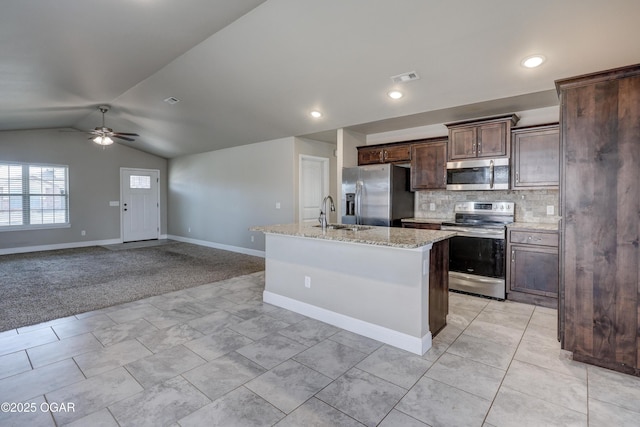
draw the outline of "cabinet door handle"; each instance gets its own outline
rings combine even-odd
[[[515,181],[518,182],[519,182],[519,172],[516,172],[515,177]]]
[[[472,146],[472,153],[475,154],[476,150],[476,143],[473,143]]]
[[[515,262],[515,250],[512,250],[511,255],[511,262]]]
[[[477,153],[480,154],[481,154],[481,142],[478,142],[477,145]]]
[[[384,160],[384,154],[382,150],[379,152],[379,156],[380,162],[383,162]]]
[[[388,157],[388,153],[385,149],[383,152],[384,153],[383,155],[383,159],[386,161]]]

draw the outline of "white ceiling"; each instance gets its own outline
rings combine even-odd
[[[116,131],[140,133],[135,143],[123,143],[168,158],[290,136],[310,135],[331,140],[335,129],[345,127],[365,134],[556,105],[554,80],[640,62],[640,0],[270,0],[4,0],[0,6],[0,130],[71,127],[86,130],[100,125],[99,104],[112,105],[105,122]],[[548,59],[539,69],[526,69],[519,64],[525,56],[542,52]],[[389,76],[416,70],[421,80],[394,85]],[[394,87],[406,93],[404,98],[393,102],[385,94]],[[317,121],[307,116],[311,109],[320,109],[325,115]],[[171,95],[182,100],[173,106],[162,101]]]

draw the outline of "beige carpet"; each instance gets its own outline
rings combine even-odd
[[[151,296],[222,280],[263,270],[265,262],[263,258],[189,244],[174,242],[157,246],[119,250],[112,250],[101,247],[93,247],[0,256],[0,332],[98,309]]]

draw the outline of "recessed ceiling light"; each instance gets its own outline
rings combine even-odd
[[[315,111],[311,111],[310,114],[313,118],[318,118],[322,117],[322,113],[320,111],[314,110]]]
[[[521,65],[527,68],[535,68],[541,65],[545,62],[546,58],[542,55],[532,55],[522,60]]]
[[[399,91],[396,90],[388,92],[388,96],[393,99],[399,99],[403,97],[403,93]]]

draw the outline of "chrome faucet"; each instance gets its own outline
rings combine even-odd
[[[329,195],[324,198],[322,203],[322,207],[320,211],[320,215],[318,219],[321,225],[322,230],[325,231],[328,223],[326,213],[326,204],[327,200],[330,200],[331,204],[330,205],[330,210],[335,213],[335,207],[334,202],[331,196]]]

